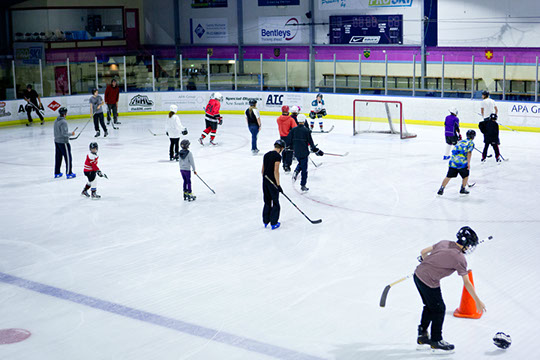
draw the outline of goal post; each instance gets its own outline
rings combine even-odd
[[[413,138],[418,136],[407,131],[406,125],[403,116],[403,106],[402,102],[393,100],[357,99],[353,100],[353,135],[361,133],[376,133],[399,134],[401,139]]]

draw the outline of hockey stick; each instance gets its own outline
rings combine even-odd
[[[347,156],[350,153],[348,152],[347,152],[343,154],[339,154],[329,153],[325,152],[324,155],[334,156],[343,157]]]
[[[92,119],[91,117],[86,123],[82,129],[79,133],[79,134],[74,137],[70,138],[70,140],[75,140],[79,138],[79,137],[82,133],[88,124]],[[75,129],[76,130],[78,127]]]
[[[497,121],[497,122],[500,126],[504,127],[509,130],[516,132],[518,132],[518,131],[502,124]],[[483,119],[483,115],[480,113],[476,113],[481,116],[482,116]]]
[[[318,164],[313,160],[310,158],[309,158],[311,162],[312,162],[315,167],[318,167],[322,165],[322,163]]]
[[[37,113],[43,117],[44,117],[44,112],[42,112],[41,108],[37,107],[36,105],[31,102],[27,102],[27,104],[29,104],[35,109]]]
[[[212,188],[211,189],[208,185],[198,174],[194,174],[201,180],[202,183],[203,181],[204,186],[205,184],[207,188],[214,194],[215,194],[215,192]]]
[[[149,129],[147,130],[154,136],[162,136],[167,134],[158,134],[154,133]]]
[[[409,274],[406,276],[390,284],[385,287],[381,296],[380,303],[380,307],[385,307],[386,303],[387,297],[392,286],[393,286],[406,280],[414,275],[414,272],[413,274]],[[493,239],[493,236],[488,236],[487,238],[483,239],[478,242],[480,244],[484,242],[489,241]],[[421,260],[420,257],[419,260]]]
[[[404,281],[413,276],[413,274],[410,274],[386,286],[383,291],[380,301],[380,307],[385,307],[388,294],[392,286],[393,286]]]
[[[116,128],[113,121],[110,121],[110,125],[111,125],[113,129],[118,130],[119,129],[117,126]]]
[[[109,179],[107,175],[105,173],[101,172],[101,175],[98,174],[99,177],[103,177],[108,180]]]
[[[501,153],[500,155],[499,155],[502,160],[504,161],[508,161],[509,159],[510,158],[505,159],[502,155]]]
[[[312,220],[289,198],[284,192],[281,192],[286,199],[302,214],[305,218],[313,224],[318,224],[322,222],[322,219]],[[266,175],[265,174],[265,178],[277,189],[279,189],[277,185]]]
[[[483,154],[482,151],[481,151],[475,147],[474,148],[475,150],[482,154]],[[491,158],[492,156],[492,154],[490,154],[486,156],[488,157],[486,158]]]

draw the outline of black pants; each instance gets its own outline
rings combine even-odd
[[[179,148],[179,138],[170,138],[170,143],[169,154],[170,158],[174,158],[174,157],[178,156]]]
[[[414,281],[422,299],[424,306],[422,314],[420,326],[426,331],[431,323],[431,341],[437,341],[442,340],[442,328],[444,320],[446,307],[443,300],[440,287],[434,288],[430,288],[425,284],[414,274]]]
[[[44,118],[38,110],[37,111],[38,106],[34,104],[34,106],[27,104],[25,107],[27,114],[28,120],[31,124],[33,121],[31,114],[34,110],[38,115],[41,121],[43,122],[44,120]]]
[[[285,143],[287,147],[283,150],[282,158],[283,166],[284,169],[291,166],[293,158],[293,151],[289,148],[290,144],[290,134],[287,136],[281,136],[281,138]]]
[[[114,121],[114,123],[116,123],[118,118],[117,108],[117,104],[107,104],[107,121],[110,121],[111,119],[111,114],[112,114]]]
[[[55,143],[55,174],[60,174],[60,169],[62,162],[62,158],[64,158],[66,165],[66,174],[72,174],[72,162],[71,147],[69,143]]]
[[[492,142],[494,143],[485,143],[485,144],[482,155],[482,160],[486,159],[489,146],[491,145],[493,148],[495,153],[496,159],[499,159],[500,153],[498,145],[496,142]]]
[[[264,200],[263,217],[263,223],[266,224],[271,223],[269,224],[274,225],[278,223],[280,213],[279,192],[274,185],[269,182],[268,180],[264,179],[263,182],[263,196]]]
[[[93,115],[95,131],[99,131],[100,130],[99,125],[100,124],[104,131],[108,131],[107,130],[104,120],[104,114],[102,113],[97,113]]]
[[[308,157],[303,158],[299,158],[297,157],[298,162],[297,166],[295,170],[297,172],[301,172],[301,181],[300,185],[304,187],[307,183],[308,173]]]

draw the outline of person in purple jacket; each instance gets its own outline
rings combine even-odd
[[[456,233],[457,241],[443,240],[422,250],[418,259],[420,263],[415,270],[413,278],[424,305],[418,332],[417,345],[419,351],[426,347],[436,353],[453,353],[454,345],[442,340],[442,329],[446,308],[442,295],[439,281],[457,271],[458,275],[462,277],[464,286],[475,301],[478,313],[486,310],[484,303],[480,300],[471,282],[468,277],[467,262],[464,255],[472,253],[479,242],[477,234],[469,226],[464,226]],[[427,331],[431,324],[431,337]]]
[[[460,132],[459,125],[459,118],[457,117],[458,111],[455,107],[449,109],[450,114],[445,119],[445,137],[447,145],[445,155],[443,156],[443,160],[450,160],[450,152],[453,146],[457,144],[458,141],[462,139]]]

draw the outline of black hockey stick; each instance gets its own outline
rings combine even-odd
[[[380,307],[385,307],[388,294],[392,286],[393,286],[404,281],[413,276],[413,274],[410,274],[386,286],[383,291],[380,301]]]
[[[334,156],[343,157],[347,156],[349,153],[350,152],[343,153],[345,154],[341,154],[329,153],[325,152],[324,155]]]
[[[154,136],[162,136],[167,134],[158,134],[154,133],[149,129],[147,130]]]
[[[482,151],[481,151],[475,147],[474,148],[475,150],[482,154],[483,154]],[[492,154],[490,154],[486,156],[488,157],[486,158],[491,158],[492,156]]]
[[[205,184],[207,188],[214,194],[215,194],[215,192],[212,188],[211,189],[208,185],[198,174],[194,174],[201,180],[202,183],[203,181],[204,186]]]
[[[74,137],[70,138],[70,140],[75,140],[79,138],[79,137],[82,133],[88,124],[92,119],[91,117],[86,123],[82,129],[79,133],[79,134]],[[76,130],[78,128],[77,126]]]
[[[281,192],[286,199],[302,214],[305,218],[313,224],[318,224],[322,222],[322,219],[312,220],[289,198],[284,192]],[[265,178],[277,189],[279,189],[277,185],[266,175],[265,174]]]
[[[27,104],[30,104],[36,111],[40,116],[41,114],[41,117],[44,117],[44,112],[42,112],[41,108],[40,108],[31,102],[27,102]],[[44,121],[43,119],[42,122]]]
[[[385,287],[381,296],[380,303],[380,307],[385,307],[386,303],[387,297],[392,286],[393,286],[406,280],[414,275],[415,274],[410,274],[390,284]],[[479,241],[479,244],[484,243],[482,242],[488,241],[493,239],[493,236],[488,236],[488,237]],[[421,259],[419,256],[419,260],[421,261]]]
[[[315,161],[310,158],[309,158],[311,162],[312,162],[315,167],[318,167],[322,165],[322,163],[317,164]]]

